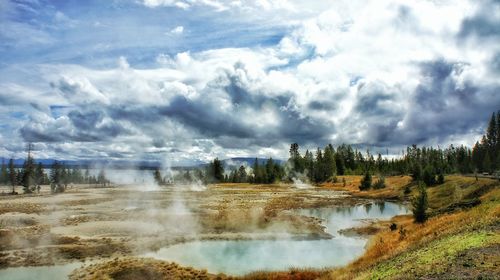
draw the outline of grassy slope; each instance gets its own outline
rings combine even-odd
[[[305,270],[294,270],[287,272],[258,272],[242,277],[247,280],[262,279],[408,279],[416,278],[435,279],[452,279],[469,278],[498,279],[500,274],[499,262],[500,258],[500,236],[499,232],[500,212],[500,182],[489,179],[478,179],[455,175],[447,176],[444,184],[428,188],[430,219],[424,224],[415,224],[411,215],[394,217],[391,222],[397,223],[397,230],[391,232],[386,223],[380,223],[386,227],[372,237],[366,253],[348,266],[336,269],[311,271]],[[356,196],[377,199],[407,199],[416,194],[415,185],[408,176],[386,177],[386,189],[359,192],[360,176],[339,176],[339,183],[325,183],[321,187],[347,191]],[[405,196],[404,189],[408,184],[411,188],[411,193]],[[344,187],[343,178],[346,182]]]
[[[449,176],[443,185],[428,188],[430,212],[431,217],[424,225],[414,224],[411,216],[396,217],[392,220],[399,226],[397,231],[384,230],[373,237],[370,245],[365,254],[347,267],[333,270],[321,278],[328,279],[355,279],[434,278],[465,278],[474,277],[493,278],[500,274],[498,266],[499,256],[498,250],[500,242],[499,226],[500,208],[500,191],[498,182],[490,179],[481,179],[476,182],[474,178],[470,178],[459,176]],[[403,186],[391,187],[391,192],[403,191]],[[481,262],[475,263],[469,259],[482,258]],[[372,197],[378,191],[372,191],[365,194]],[[481,201],[479,205],[471,207],[477,203],[479,197]],[[460,259],[469,255],[465,261]]]

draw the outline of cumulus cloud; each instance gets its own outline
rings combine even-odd
[[[184,27],[182,26],[178,26],[170,30],[170,33],[176,35],[182,34],[184,31]]]
[[[271,44],[242,47],[224,47],[202,50],[188,49],[174,54],[157,48],[148,66],[140,65],[140,55],[107,54],[113,59],[113,66],[93,67],[72,62],[40,64],[29,70],[33,77],[32,86],[21,86],[20,75],[8,74],[0,82],[5,87],[0,91],[1,109],[7,116],[2,121],[15,123],[21,129],[13,130],[12,137],[45,145],[47,156],[73,152],[79,156],[140,157],[155,159],[167,156],[186,162],[214,157],[263,156],[286,157],[288,143],[297,142],[306,147],[314,147],[318,145],[347,143],[395,152],[405,145],[418,144],[446,145],[450,143],[471,144],[481,132],[481,127],[491,112],[497,110],[500,99],[498,31],[498,3],[484,0],[480,6],[471,1],[365,1],[339,1],[326,6],[320,1],[306,4],[297,1],[190,1],[146,0],[142,3],[153,13],[160,7],[178,7],[198,12],[203,8],[239,13],[261,10],[266,14],[283,10],[279,17],[288,17],[290,27],[283,36]],[[178,35],[184,33],[184,25],[176,25],[167,34]],[[189,33],[203,26],[189,26]],[[9,132],[0,132],[2,139],[8,138]],[[11,73],[13,67],[4,69],[3,73]],[[162,36],[179,39],[184,36]]]

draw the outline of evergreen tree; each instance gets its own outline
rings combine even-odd
[[[98,184],[102,185],[104,188],[106,185],[107,181],[104,168],[102,168],[99,173],[97,178]]]
[[[61,175],[61,170],[62,166],[61,165],[58,161],[54,161],[54,162],[51,167],[50,175],[51,187],[51,192],[54,193],[63,192],[64,188],[61,184],[62,180]]]
[[[299,146],[297,143],[293,143],[290,147],[289,154],[290,152],[289,164],[291,165],[293,173],[303,173],[304,171],[305,166],[304,165],[304,161],[300,154],[299,150]],[[292,174],[293,177],[296,174]]]
[[[318,148],[316,152],[315,166],[314,171],[314,181],[318,183],[324,181],[324,172],[323,155],[321,149]]]
[[[33,147],[31,143],[29,144],[28,145],[28,153],[27,158],[24,163],[23,165],[22,174],[22,184],[24,193],[31,193],[33,189],[30,187],[34,184],[35,180],[35,167],[34,160],[31,154],[32,148]]]
[[[417,181],[422,179],[422,168],[420,163],[418,162],[417,162],[413,164],[412,173],[411,175],[414,181]]]
[[[328,180],[334,177],[337,171],[336,163],[335,158],[335,151],[332,145],[330,144],[329,144],[325,147],[323,155],[324,165],[324,180]]]
[[[430,165],[428,165],[424,170],[422,177],[422,179],[427,186],[431,186],[436,184],[436,176],[434,172],[434,171]]]
[[[494,112],[491,117],[490,121],[488,125],[486,134],[487,144],[491,153],[492,148],[496,148],[497,132],[497,122],[496,124],[497,118]]]
[[[313,154],[308,150],[306,150],[306,152],[304,156],[305,167],[307,170],[307,176],[310,181],[314,181],[315,165]]]
[[[17,185],[18,180],[17,179],[17,172],[14,165],[14,161],[12,158],[9,160],[8,169],[9,169],[8,174],[10,184],[12,187],[12,194],[16,193],[15,192],[15,188]]]
[[[364,191],[370,189],[372,184],[372,177],[369,170],[367,169],[366,168],[365,174],[361,182],[359,189],[362,191]]]
[[[247,175],[245,167],[243,165],[239,167],[238,172],[238,181],[244,183],[242,182],[247,182]]]
[[[253,182],[256,183],[261,183],[260,172],[260,168],[259,163],[257,158],[256,157],[253,166]]]
[[[427,193],[425,185],[424,185],[420,183],[419,186],[419,193],[412,201],[412,210],[415,222],[418,223],[422,223],[426,221],[427,220],[427,216],[426,212],[428,205]]]
[[[4,159],[2,159],[2,163],[0,171],[0,184],[7,184],[9,180],[8,177],[7,165],[5,163]]]
[[[337,171],[338,176],[339,175],[345,175],[345,161],[343,157],[340,153],[336,153],[335,155],[335,159]],[[355,161],[353,157],[353,162]]]
[[[222,182],[224,179],[224,168],[222,162],[217,158],[213,160],[214,170],[214,174],[213,174],[216,181],[217,182]]]
[[[441,171],[439,172],[438,173],[437,180],[437,184],[443,184],[445,180],[444,177],[444,175],[442,171]]]
[[[483,171],[487,172],[491,172],[492,170],[492,164],[489,150],[487,149],[483,157],[482,167]]]
[[[161,186],[162,184],[163,186],[164,182],[160,171],[159,168],[156,168],[153,174],[154,175],[154,179],[156,184]]]
[[[274,163],[272,158],[269,158],[266,163],[265,169],[266,171],[266,183],[274,183],[276,179],[275,169],[274,167]]]
[[[87,167],[84,174],[84,179],[85,183],[90,184],[90,172],[88,168],[89,167]]]
[[[44,179],[45,175],[42,163],[38,163],[38,164],[35,171],[35,184],[38,186],[42,185],[44,183]]]

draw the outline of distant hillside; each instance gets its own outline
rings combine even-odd
[[[151,170],[162,167],[161,162],[149,161],[126,161],[122,160],[118,161],[108,160],[98,160],[94,161],[88,160],[57,160],[69,167],[88,168],[105,166],[109,169],[144,169]],[[256,158],[239,157],[221,160],[226,168],[238,167],[242,165],[247,166],[253,166]],[[35,164],[41,163],[45,167],[49,167],[54,163],[55,159],[35,159]],[[193,169],[206,166],[209,163],[200,163],[193,166],[173,166],[172,169]],[[17,168],[22,167],[25,160],[23,159],[14,159],[14,163]],[[265,164],[267,160],[266,158],[257,158],[259,164]],[[8,165],[9,158],[0,158],[0,162],[3,161]],[[279,164],[284,164],[285,161],[277,159],[272,159]]]
[[[160,162],[146,161],[126,161],[98,160],[94,161],[88,160],[57,160],[57,161],[64,164],[69,167],[90,168],[95,167],[106,166],[110,169],[154,169],[161,166]],[[35,164],[41,163],[45,167],[49,167],[56,161],[55,159],[35,159]],[[21,168],[24,163],[25,159],[14,159],[14,165]],[[8,164],[9,159],[5,158],[0,158],[0,162],[2,161],[6,164]]]
[[[255,162],[255,158],[243,157],[238,157],[234,158],[226,159],[222,160],[222,161],[225,167],[238,167],[242,165],[245,166],[253,166]],[[268,158],[257,158],[259,165],[263,165],[267,162]],[[281,165],[282,165],[286,162],[285,161],[278,159],[273,159],[273,161]]]

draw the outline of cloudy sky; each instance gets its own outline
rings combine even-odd
[[[426,145],[473,144],[483,132],[489,116],[500,107],[500,2],[496,0],[389,0],[385,1],[319,0],[137,0],[93,1],[1,0],[0,8],[0,157],[22,157],[25,142],[35,142],[37,158],[161,160],[176,165],[185,165],[218,157],[256,156],[286,158],[289,144],[297,141],[302,147],[315,147],[319,145],[349,143],[365,148],[397,154],[404,146],[413,144]]]

